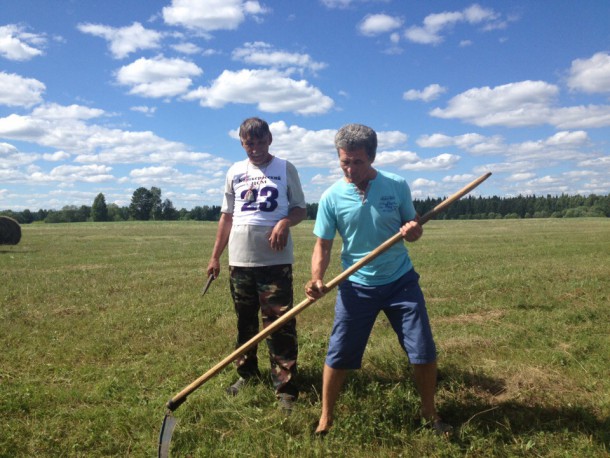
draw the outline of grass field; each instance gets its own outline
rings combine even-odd
[[[269,382],[249,387],[235,399],[226,396],[223,389],[235,379],[231,366],[201,387],[174,414],[180,419],[172,441],[172,456],[207,457],[425,457],[530,457],[610,457],[610,219],[595,218],[473,221],[431,221],[422,239],[409,247],[425,293],[439,353],[438,410],[457,430],[452,440],[439,439],[421,427],[418,418],[419,405],[406,360],[383,316],[378,319],[361,370],[351,375],[338,403],[334,430],[322,441],[311,436],[320,410],[321,372],[333,315],[334,291],[298,315],[301,396],[292,416],[286,418],[278,411]],[[177,222],[157,223],[138,222],[26,225],[19,246],[0,246],[0,403],[0,457],[50,457],[155,456],[166,401],[234,350],[235,321],[225,269],[204,298],[199,296],[216,229],[213,223]],[[295,303],[303,301],[313,241],[311,220],[293,229],[296,248]],[[338,242],[327,281],[339,273]],[[269,375],[265,347],[259,346],[262,372]]]

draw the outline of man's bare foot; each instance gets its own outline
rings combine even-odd
[[[328,420],[324,419],[321,418],[315,431],[315,434],[319,436],[324,436],[328,433],[331,428],[333,423],[332,420]]]

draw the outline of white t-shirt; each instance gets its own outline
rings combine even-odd
[[[271,161],[259,167],[252,164],[248,159],[235,163],[227,172],[224,197],[221,212],[233,214],[233,223],[229,239],[229,264],[233,266],[251,267],[286,264],[292,264],[294,260],[292,239],[290,235],[286,247],[281,251],[272,251],[268,239],[275,224],[281,219],[286,217],[291,209],[295,207],[305,208],[306,204],[299,177],[295,167],[287,160],[273,157]]]

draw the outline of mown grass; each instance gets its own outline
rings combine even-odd
[[[439,351],[440,373],[438,403],[443,417],[458,428],[450,441],[435,437],[418,422],[419,401],[410,378],[410,370],[383,316],[378,320],[366,353],[363,369],[351,375],[337,408],[336,426],[323,442],[311,436],[320,408],[321,372],[333,313],[334,291],[299,315],[301,397],[293,415],[286,419],[278,410],[267,380],[230,399],[223,390],[235,377],[230,367],[195,391],[175,413],[179,420],[172,442],[172,456],[266,457],[301,456],[310,457],[609,456],[610,432],[609,377],[610,220],[596,219],[433,221],[426,226],[424,237],[411,247],[411,255],[420,274]],[[204,298],[199,295],[216,228],[215,223],[137,223],[91,223],[24,226],[20,245],[0,247],[0,398],[1,402],[0,453],[2,457],[49,456],[154,456],[166,401],[233,350],[235,321],[229,294],[226,268]],[[295,302],[303,301],[313,240],[310,221],[292,230],[296,245]],[[339,273],[338,244],[327,280]],[[259,351],[263,374],[269,375],[265,345]]]

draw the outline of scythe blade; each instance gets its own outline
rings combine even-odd
[[[159,458],[169,458],[169,449],[172,435],[177,423],[177,419],[172,414],[169,409],[164,418],[160,432],[159,438],[158,455]]]

